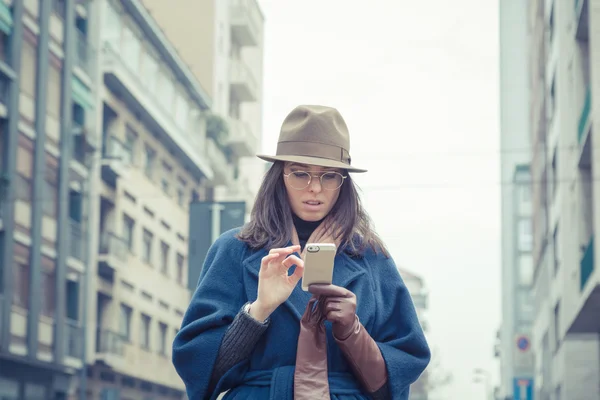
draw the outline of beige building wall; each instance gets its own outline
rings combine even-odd
[[[215,49],[217,26],[215,0],[142,0],[151,16],[157,21],[161,28],[176,48],[179,54],[183,58],[199,81],[201,85],[211,98],[214,98],[214,63],[212,62]]]

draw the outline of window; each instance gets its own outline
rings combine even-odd
[[[177,254],[177,282],[182,285],[184,284],[184,256],[180,254]]]
[[[69,216],[71,221],[78,223],[82,222],[83,202],[82,195],[80,192],[71,189],[69,193]]]
[[[56,218],[57,214],[58,191],[57,184],[58,184],[57,177],[57,171],[47,166],[46,172],[45,187],[45,198],[43,202],[43,211],[45,215],[51,218]]]
[[[140,340],[140,346],[142,349],[149,350],[150,348],[150,335],[151,321],[151,317],[145,314],[141,314]]]
[[[145,174],[148,178],[152,179],[156,154],[155,150],[147,146],[145,148],[145,155],[146,153],[144,169]]]
[[[16,185],[17,199],[28,202],[32,200],[32,184],[33,162],[33,148],[19,144],[17,151],[17,180],[18,184]]]
[[[522,204],[529,204],[531,200],[531,187],[528,185],[519,185],[519,194],[520,200]]]
[[[163,323],[159,323],[159,337],[158,350],[160,355],[166,356],[167,354],[167,325]]]
[[[128,163],[135,164],[136,144],[138,135],[130,126],[126,126],[125,145],[125,150],[128,155]]]
[[[66,316],[68,320],[75,321],[79,321],[79,316],[80,294],[80,285],[79,281],[68,280],[66,286],[66,301],[67,305]]]
[[[527,289],[522,289],[517,291],[517,299],[518,303],[517,306],[520,315],[520,319],[525,321],[529,321],[534,318],[535,314],[534,306],[531,291]]]
[[[48,115],[56,119],[60,119],[61,93],[61,86],[62,82],[61,75],[61,69],[50,61],[48,71],[48,76],[47,83],[48,81],[47,97],[47,111]]]
[[[168,272],[168,265],[169,249],[170,251],[169,245],[162,241],[161,242],[161,272],[166,275]]]
[[[533,283],[533,270],[534,272],[533,263],[533,258],[531,254],[522,254],[519,258],[519,283],[521,286],[530,287]]]
[[[29,263],[25,261],[16,261],[13,275],[14,281],[13,300],[13,304],[20,307],[27,309],[29,304],[29,276],[30,272]]]
[[[123,214],[123,238],[128,247],[129,251],[132,252],[133,250],[133,243],[134,227],[135,223],[134,220],[125,214]]]
[[[22,45],[21,75],[20,86],[21,92],[31,98],[35,98],[36,93],[37,75],[36,71],[37,65],[37,50],[35,45],[26,40],[23,40]]]
[[[120,304],[119,332],[121,336],[128,341],[131,341],[131,319],[132,309],[125,304]]]
[[[41,286],[42,294],[42,309],[41,311],[42,315],[49,317],[53,317],[55,310],[55,294],[56,276],[54,271],[48,270],[44,270],[42,273],[42,288]]]
[[[142,260],[146,263],[151,264],[152,247],[153,235],[152,233],[145,229],[144,229],[143,233],[142,256]]]
[[[533,240],[531,222],[532,221],[528,218],[524,219],[520,219],[518,223],[518,245],[519,251],[528,252],[532,250]]]
[[[185,195],[184,188],[180,187],[177,190],[177,202],[179,206],[184,207],[185,203]]]

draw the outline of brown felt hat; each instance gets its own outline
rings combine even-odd
[[[283,122],[281,129],[275,156],[259,155],[257,156],[266,161],[286,161],[326,167],[341,168],[351,172],[367,172],[367,170],[351,166],[350,147],[350,140],[348,128],[343,118],[337,109],[318,105],[300,105],[290,112]]]

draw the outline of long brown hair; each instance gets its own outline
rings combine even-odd
[[[251,214],[251,220],[242,229],[238,235],[239,239],[247,243],[253,249],[285,247],[288,243],[293,225],[292,212],[283,178],[284,163],[278,161],[273,164],[264,177],[256,198]],[[347,178],[340,189],[340,194],[337,201],[328,216],[340,239],[340,248],[354,256],[360,256],[367,247],[376,252],[382,252],[387,258],[389,254],[382,241],[373,229],[371,219],[363,208],[357,188],[349,173]]]

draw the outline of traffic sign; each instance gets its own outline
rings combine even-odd
[[[517,337],[516,341],[517,347],[520,351],[525,352],[529,350],[530,348],[530,341],[528,337],[524,335],[522,335]]]
[[[513,396],[514,400],[533,400],[533,379],[529,378],[520,378],[518,377],[513,379]]]

